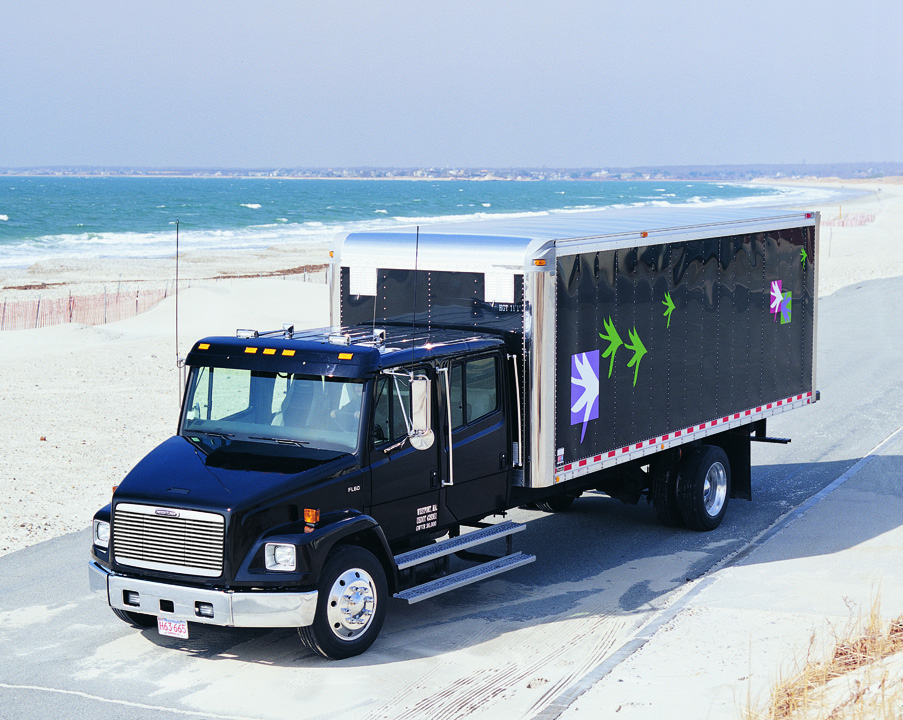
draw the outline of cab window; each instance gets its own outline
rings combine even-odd
[[[451,369],[450,385],[452,428],[456,429],[478,421],[498,409],[498,359],[495,355],[454,364]]]

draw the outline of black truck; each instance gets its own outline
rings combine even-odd
[[[209,337],[196,342],[185,360],[189,370],[177,435],[161,444],[130,471],[94,519],[89,581],[122,621],[187,638],[190,622],[241,627],[297,627],[305,645],[325,657],[341,659],[366,651],[380,632],[390,595],[412,603],[527,564],[535,558],[512,550],[512,535],[527,526],[498,518],[519,505],[564,512],[582,492],[593,489],[632,504],[646,497],[662,523],[703,531],[718,528],[731,498],[751,499],[750,443],[766,440],[767,417],[815,402],[818,214],[770,209],[680,209],[670,208],[564,214],[351,234],[338,238],[331,253],[330,327],[316,330],[238,331],[234,337]],[[491,542],[495,556],[474,551]]]

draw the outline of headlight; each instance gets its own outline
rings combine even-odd
[[[265,565],[267,570],[282,571],[294,571],[296,567],[296,550],[294,545],[285,544],[267,543],[265,546]]]
[[[110,524],[107,522],[98,520],[94,520],[93,525],[93,543],[98,546],[108,549],[110,536]]]

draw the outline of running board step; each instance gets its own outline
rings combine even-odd
[[[401,570],[488,542],[494,539],[507,536],[524,530],[527,526],[509,520],[475,531],[444,540],[394,557],[397,568]]]
[[[481,564],[453,574],[395,594],[394,597],[404,600],[411,604],[415,603],[499,574],[533,562],[536,558],[532,555],[525,555],[521,551],[513,554],[504,556],[493,561]]]

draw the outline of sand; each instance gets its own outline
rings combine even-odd
[[[88,526],[94,512],[109,501],[112,487],[151,449],[176,432],[181,382],[176,360],[202,335],[232,334],[237,327],[276,329],[286,322],[308,327],[327,324],[326,287],[319,277],[282,272],[326,260],[324,247],[298,247],[250,253],[225,253],[215,257],[186,254],[180,261],[181,278],[191,278],[192,286],[180,294],[180,343],[174,343],[174,297],[132,319],[100,326],[65,325],[34,330],[0,332],[0,396],[3,400],[0,428],[6,441],[5,462],[0,465],[0,556]],[[731,717],[750,689],[757,698],[767,690],[767,672],[754,688],[744,678],[754,657],[769,668],[805,649],[809,630],[798,614],[778,614],[774,608],[734,607],[732,592],[746,598],[749,588],[775,583],[775,567],[794,583],[807,571],[813,578],[849,579],[850,566],[862,575],[871,570],[857,557],[823,555],[820,564],[809,557],[781,568],[781,545],[828,523],[813,512],[810,526],[802,523],[765,547],[776,561],[766,565],[735,568],[681,611],[648,644],[573,703],[563,717],[658,717],[666,707],[677,717]],[[807,208],[821,211],[823,223],[818,267],[822,297],[846,286],[877,278],[903,275],[903,183],[883,182],[861,184],[862,196],[839,205]],[[97,264],[62,261],[11,271],[0,269],[0,300],[88,294],[123,283],[159,286],[174,282],[173,259]],[[733,629],[718,648],[699,647],[699,639],[713,627]],[[807,609],[811,617],[837,615],[836,609],[819,606]],[[885,566],[896,556],[875,555],[874,562]],[[705,712],[685,711],[699,708],[698,698],[706,697]],[[259,278],[234,277],[254,274],[271,275]]]
[[[143,455],[176,431],[180,384],[174,335],[174,300],[171,296],[148,312],[129,320],[100,326],[69,325],[0,333],[0,392],[4,401],[0,429],[6,442],[5,461],[0,469],[0,555],[88,526],[94,512],[109,501],[111,489]],[[195,283],[180,295],[180,356],[202,335],[231,334],[239,327],[274,329],[286,322],[308,327],[328,324],[326,292],[322,274],[310,276],[282,273],[301,266],[326,262],[326,247],[306,245],[248,253],[225,253],[215,256],[186,254],[180,258],[180,277]],[[890,181],[857,185],[863,196],[837,205],[811,208],[822,212],[820,294],[824,296],[844,286],[876,278],[903,275],[903,184]],[[0,298],[12,299],[88,294],[123,283],[160,286],[174,281],[174,258],[153,260],[105,262],[58,261],[15,270],[0,269]],[[850,227],[837,224],[838,218],[867,223]],[[253,274],[273,274],[266,278],[239,278]],[[36,284],[38,289],[11,289]]]

